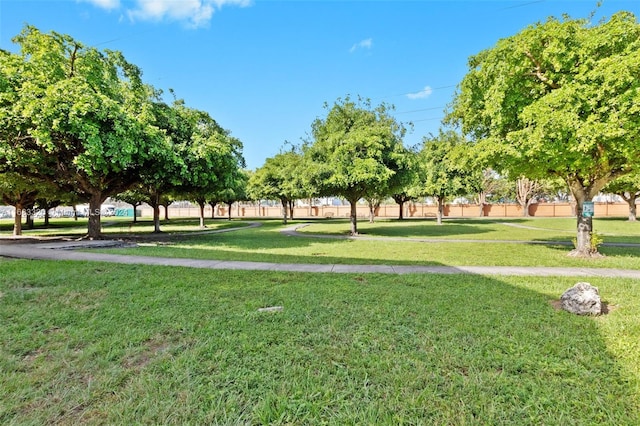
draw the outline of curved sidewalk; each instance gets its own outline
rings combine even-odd
[[[305,264],[277,263],[207,260],[172,258],[81,252],[73,250],[79,248],[105,247],[122,246],[120,241],[77,241],[75,242],[54,242],[23,244],[15,242],[11,244],[0,244],[0,257],[39,260],[91,261],[124,264],[137,264],[185,267],[224,270],[282,271],[297,272],[339,273],[434,274],[470,274],[493,275],[595,277],[615,277],[640,279],[640,270],[632,270],[597,268],[533,267],[456,266],[382,265]]]

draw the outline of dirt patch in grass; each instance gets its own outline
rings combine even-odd
[[[144,348],[141,352],[125,357],[122,363],[122,366],[128,369],[138,370],[142,369],[146,366],[159,355],[166,352],[172,345],[171,342],[157,338],[152,338],[143,343]]]

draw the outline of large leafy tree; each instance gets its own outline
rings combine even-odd
[[[348,97],[336,101],[329,111],[326,117],[315,120],[312,126],[312,142],[307,148],[308,164],[312,185],[320,196],[341,196],[349,202],[351,207],[350,212],[351,234],[357,235],[357,203],[360,199],[388,192],[391,180],[401,167],[405,150],[402,141],[406,129],[390,115],[390,106],[383,103],[375,108],[366,100],[353,101]]]
[[[516,200],[522,209],[522,215],[526,217],[530,216],[529,208],[539,194],[543,193],[544,187],[541,181],[521,176],[515,180],[515,196]]]
[[[583,203],[591,200],[610,181],[633,170],[640,155],[640,27],[633,14],[621,12],[593,26],[588,20],[566,18],[562,20],[551,18],[547,21],[530,26],[514,36],[498,41],[496,45],[470,58],[469,71],[460,84],[448,115],[448,121],[459,124],[464,132],[471,135],[482,144],[484,152],[489,153],[493,160],[512,175],[532,178],[560,177],[567,183],[577,203],[577,248],[571,254],[585,256],[591,255],[592,217],[583,217]]]
[[[21,47],[18,54],[0,53],[0,89],[2,95],[0,105],[0,167],[25,175],[30,175],[50,181],[65,191],[73,191],[81,198],[88,200],[90,208],[88,235],[91,239],[100,237],[100,206],[108,196],[121,192],[138,180],[141,169],[164,151],[162,133],[152,125],[153,117],[150,99],[152,90],[142,83],[140,69],[125,60],[121,53],[109,50],[101,51],[84,45],[69,36],[53,32],[45,34],[28,25],[13,41]]]
[[[27,212],[32,209],[44,183],[29,178],[25,178],[15,173],[4,173],[0,175],[0,201],[15,208],[13,232],[14,236],[22,235],[22,222]]]
[[[293,220],[293,208],[295,200],[309,196],[308,191],[306,191],[304,159],[302,153],[295,149],[281,152],[274,156],[266,159],[264,165],[258,169],[250,177],[247,188],[247,192],[250,198],[256,200],[280,200],[283,210],[283,221],[286,225],[289,216]]]
[[[182,145],[179,149],[179,153],[186,165],[186,175],[181,184],[176,188],[175,193],[184,195],[188,199],[197,203],[200,208],[200,226],[204,228],[204,209],[207,203],[226,190],[236,191],[237,178],[245,164],[242,152],[243,145],[240,140],[232,136],[229,131],[222,128],[208,113],[193,109],[184,109],[182,113],[191,124],[192,134],[187,144]]]
[[[494,200],[503,200],[506,198],[510,188],[506,178],[500,175],[491,168],[487,167],[483,162],[477,163],[473,179],[472,187],[475,200],[479,207],[479,216],[485,216],[485,206]]]
[[[163,133],[165,148],[155,156],[154,161],[141,170],[139,182],[128,195],[135,200],[136,195],[152,207],[153,212],[154,232],[161,232],[160,225],[160,207],[170,193],[184,183],[185,179],[189,178],[186,161],[187,156],[185,152],[191,147],[196,125],[195,121],[188,119],[193,115],[190,109],[186,108],[183,101],[177,99],[172,106],[160,100],[160,93],[156,93],[156,98],[152,105],[153,117],[153,125]]]
[[[611,182],[605,187],[604,191],[618,195],[628,203],[629,209],[629,221],[635,222],[637,219],[637,211],[636,202],[640,197],[640,171],[629,175],[626,175]]]
[[[388,194],[383,195],[390,196],[399,206],[399,220],[403,220],[404,216],[404,207],[405,203],[416,200],[420,192],[419,188],[418,169],[419,156],[417,148],[413,147],[404,151],[398,163],[399,167],[391,178],[388,184]]]
[[[418,171],[421,190],[421,195],[433,197],[437,204],[437,223],[442,224],[445,203],[447,199],[467,194],[473,186],[475,177],[474,170],[470,165],[472,161],[469,155],[469,144],[462,135],[451,130],[447,131],[441,130],[438,135],[423,138],[423,146],[420,152],[420,162]]]
[[[232,216],[232,207],[234,203],[248,200],[247,190],[247,186],[250,174],[246,171],[237,167],[234,172],[228,173],[225,178],[225,184],[222,190],[216,192],[213,196],[221,202],[227,204],[228,208],[228,219],[231,220]]]

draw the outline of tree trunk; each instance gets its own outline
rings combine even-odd
[[[18,236],[22,235],[22,225],[23,205],[20,203],[16,203],[15,208],[14,224],[13,229],[13,234],[14,236]]]
[[[217,204],[216,202],[209,202],[209,204],[211,207],[212,208],[211,219],[215,219],[215,208]]]
[[[402,200],[398,202],[399,206],[399,220],[403,220],[404,218],[404,206],[405,202],[406,201]]]
[[[50,219],[50,209],[46,208],[45,207],[44,224],[44,225],[46,229],[49,225]]]
[[[151,205],[153,209],[153,217],[154,229],[153,233],[161,233],[160,224],[160,194],[154,193],[151,197]]]
[[[203,200],[202,202],[198,202],[200,212],[199,216],[199,220],[200,224],[199,225],[202,229],[206,228],[205,221],[204,212],[206,203]]]
[[[537,180],[531,180],[525,177],[522,177],[516,180],[516,198],[522,209],[522,217],[529,217],[529,207],[535,195],[540,191],[541,185]]]
[[[88,239],[98,239],[102,238],[101,227],[101,206],[104,201],[107,197],[102,194],[100,191],[91,195],[89,199],[88,226]]]
[[[153,219],[154,229],[153,233],[160,233],[162,232],[160,226],[160,207],[159,205],[154,203],[152,207],[153,209]]]
[[[635,204],[636,199],[634,196],[631,201],[629,203],[629,221],[635,221],[637,220],[636,203]]]
[[[436,216],[437,222],[438,225],[442,225],[442,221],[444,213],[444,197],[435,197],[437,201],[437,212]]]
[[[133,222],[134,224],[137,223],[137,216],[136,212],[137,206],[139,204],[134,203],[132,204],[133,208]]]
[[[602,257],[593,243],[592,238],[593,225],[592,222],[592,217],[583,217],[584,203],[592,200],[598,193],[612,178],[610,174],[591,181],[587,186],[578,178],[568,179],[567,183],[570,189],[576,205],[577,229],[576,248],[569,253],[570,256],[579,257]]]
[[[357,222],[357,199],[355,200],[348,200],[350,204],[350,231],[352,236],[354,236],[358,235]]]
[[[26,223],[27,229],[32,230],[34,227],[34,225],[33,206],[29,206],[26,210]]]
[[[583,202],[578,202],[577,209],[577,230],[576,247],[570,255],[578,257],[591,257],[593,254],[591,243],[593,224],[592,217],[582,217],[583,207]]]
[[[77,221],[78,220],[78,216],[77,207],[75,204],[73,207],[73,211],[74,221]]]
[[[619,194],[628,204],[629,208],[629,221],[633,222],[637,220],[637,212],[636,201],[638,197],[638,193],[630,192]]]
[[[478,194],[479,215],[479,217],[484,217],[485,215],[484,209],[486,204],[486,192],[482,191],[481,190]]]
[[[169,221],[168,209],[169,205],[167,204],[163,204],[164,210],[164,217],[165,221]]]
[[[283,216],[283,224],[285,224],[285,226],[288,222],[288,202],[286,198],[282,198],[281,200]]]
[[[369,223],[374,223],[375,219],[375,206],[370,204],[369,207]]]
[[[228,220],[232,220],[232,207],[233,203],[231,202],[232,203],[228,203]]]
[[[295,201],[293,200],[289,200],[288,205],[289,203],[289,216],[291,220],[294,220],[294,205]]]
[[[592,247],[592,240],[593,222],[592,217],[583,217],[583,208],[584,202],[590,202],[592,197],[583,190],[572,188],[573,195],[576,203],[577,233],[575,248],[568,254],[573,257],[597,257],[601,256],[597,251],[597,247]]]

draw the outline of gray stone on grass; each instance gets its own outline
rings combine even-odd
[[[259,307],[258,312],[278,312],[283,311],[283,306],[272,306],[270,307],[266,307],[260,308]]]
[[[586,282],[578,282],[578,283],[564,292],[561,297],[561,308],[569,312],[579,315],[600,315],[602,312],[602,303],[600,297],[598,288],[593,286]]]

